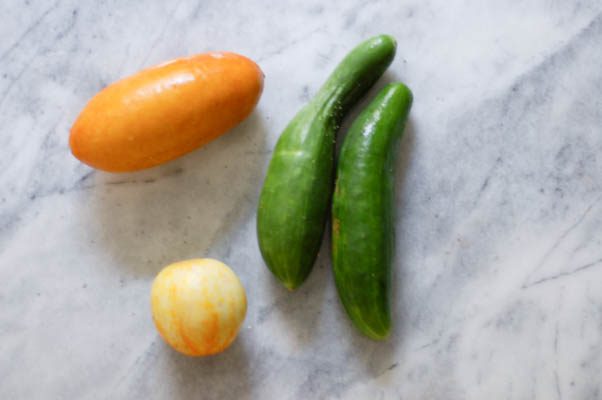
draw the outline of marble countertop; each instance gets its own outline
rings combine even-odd
[[[9,399],[602,399],[602,4],[599,0],[428,1],[151,1],[145,2],[8,0],[0,4],[0,398]],[[327,239],[309,281],[292,294],[277,284],[264,266],[256,244],[255,213],[261,182],[279,132],[350,48],[371,35],[385,32],[398,38],[398,56],[379,85],[400,79],[413,89],[415,100],[397,168],[397,248],[394,271],[394,333],[388,342],[378,343],[362,337],[352,328],[337,298],[330,268]],[[163,166],[138,173],[118,175],[93,171],[70,156],[67,143],[69,127],[89,97],[112,81],[167,59],[210,50],[233,50],[257,60],[266,75],[264,94],[254,114],[239,127],[197,152]],[[165,264],[182,259],[208,256],[223,260],[237,272],[247,290],[249,309],[241,333],[231,348],[219,356],[195,360],[177,354],[161,341],[150,319],[149,292],[152,279]]]

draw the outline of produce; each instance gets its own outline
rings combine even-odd
[[[177,351],[190,356],[201,356],[215,354],[225,350],[234,340],[245,317],[247,305],[245,291],[241,283],[233,271],[223,263],[212,259],[194,259],[175,263],[164,268],[154,280],[151,293],[152,314],[155,325],[162,338]]]
[[[142,71],[110,85],[92,98],[74,123],[70,136],[70,147],[75,157],[92,167],[111,172],[126,172],[152,167],[174,159],[196,149],[223,134],[238,124],[248,116],[257,104],[263,88],[263,74],[257,65],[247,58],[233,53],[221,52],[213,52],[179,59]]]
[[[332,207],[332,252],[335,282],[342,303],[355,326],[364,334],[374,339],[383,339],[387,337],[391,328],[390,289],[391,262],[394,249],[394,218],[393,214],[394,186],[394,167],[398,149],[397,143],[402,135],[406,119],[412,103],[412,93],[403,83],[393,83],[386,86],[353,123],[342,145],[337,168],[337,175]]]
[[[335,136],[343,117],[351,107],[380,77],[394,58],[397,43],[391,36],[380,35],[363,42],[348,54],[337,67],[316,95],[290,122],[278,140],[267,173],[259,202],[257,221],[257,231],[260,250],[269,269],[288,289],[295,289],[304,281],[310,272],[320,247],[333,187],[334,151]]]

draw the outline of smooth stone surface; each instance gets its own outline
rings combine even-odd
[[[602,52],[602,3],[596,0],[434,1],[146,1],[9,1],[0,2],[0,376],[0,396],[4,399],[334,399],[602,399]],[[256,244],[255,213],[260,186],[275,140],[290,118],[311,97],[344,54],[363,39],[383,31],[398,38],[398,56],[380,84],[401,79],[414,91],[415,100],[398,167],[397,251],[394,275],[394,335],[384,344],[361,337],[351,326],[337,299],[329,264],[328,239],[308,281],[294,294],[279,286],[264,267]],[[211,50],[233,50],[257,60],[267,76],[264,95],[255,113],[241,126],[197,152],[169,164],[140,173],[113,175],[91,170],[70,156],[67,144],[69,127],[88,99],[107,84],[142,68],[179,56]],[[174,352],[159,339],[150,317],[149,293],[152,278],[167,263],[193,257],[215,257],[233,267],[247,289],[249,309],[240,337],[226,353],[206,359],[189,359]]]

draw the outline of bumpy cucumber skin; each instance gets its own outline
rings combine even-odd
[[[337,168],[337,175],[332,207],[332,250],[334,277],[341,302],[352,321],[361,332],[371,338],[378,340],[384,339],[389,335],[391,327],[390,293],[391,265],[394,248],[393,204],[394,198],[394,168],[398,146],[413,99],[411,91],[402,83],[394,83],[386,86],[353,123],[342,145]]]
[[[316,95],[293,119],[282,133],[275,147],[260,196],[257,219],[257,231],[260,250],[269,270],[291,291],[301,285],[310,273],[320,247],[333,188],[335,137],[344,114],[376,82],[393,60],[396,49],[396,42],[391,36],[381,35],[367,40],[350,52],[337,67]]]

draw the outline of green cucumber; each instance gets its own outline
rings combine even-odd
[[[357,328],[368,337],[379,340],[387,337],[391,329],[390,288],[391,263],[394,250],[394,217],[393,213],[394,189],[394,167],[398,148],[397,144],[402,135],[406,119],[412,104],[412,93],[403,83],[394,83],[386,86],[362,112],[353,123],[342,145],[338,161],[336,182],[332,208],[332,250],[334,277],[339,296],[347,313]]]
[[[310,273],[320,247],[326,221],[333,188],[335,137],[345,114],[379,78],[390,64],[395,55],[396,43],[392,36],[380,35],[361,43],[343,59],[313,99],[295,116],[282,133],[275,147],[260,196],[257,219],[257,233],[261,253],[270,271],[291,291],[301,285]]]

